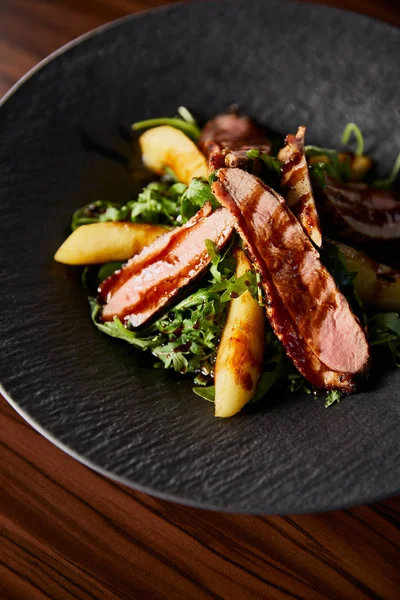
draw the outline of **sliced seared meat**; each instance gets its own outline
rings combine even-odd
[[[352,242],[366,242],[370,240],[391,240],[400,238],[400,200],[393,192],[371,188],[364,184],[342,184],[326,176],[324,189],[318,189],[317,201],[324,227],[328,230],[334,231],[334,236]]]
[[[260,272],[266,297],[266,311],[272,326],[298,370],[314,385],[321,388],[339,388],[349,392],[353,389],[355,376],[365,371],[369,362],[369,347],[361,325],[353,314],[346,299],[338,290],[332,277],[320,261],[319,255],[282,197],[251,174],[238,169],[221,169],[212,188],[218,200],[235,216],[235,226],[245,243],[254,263]]]
[[[285,138],[285,145],[278,154],[278,159],[282,163],[281,170],[281,184],[283,189],[286,190],[286,201],[291,210],[298,218],[303,228],[315,244],[316,246],[321,247],[322,243],[321,229],[310,180],[307,163],[304,151],[304,146],[305,126],[299,127],[295,136],[290,134]]]
[[[221,208],[212,213],[211,204],[207,203],[186,224],[159,237],[139,254],[130,259],[122,268],[103,282],[99,289],[100,299],[105,303],[102,313],[102,319],[107,322],[117,316],[126,323],[134,327],[142,325],[164,306],[186,285],[199,275],[211,261],[205,245],[206,238],[212,240],[218,248],[222,247],[232,233],[234,219],[229,212]]]
[[[234,113],[230,113],[220,115],[208,121],[202,131],[199,143],[200,148],[209,160],[209,171],[212,172],[217,169],[225,166],[245,168],[251,160],[247,157],[247,150],[255,148],[265,153],[269,154],[271,149],[271,145],[269,140],[263,130],[256,125],[248,116],[240,116]]]

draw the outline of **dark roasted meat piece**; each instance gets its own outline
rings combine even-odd
[[[299,371],[316,387],[329,389],[337,388],[347,391],[353,390],[356,376],[367,370],[369,362],[369,348],[363,329],[351,310],[347,301],[337,288],[334,280],[322,263],[316,250],[282,197],[251,174],[238,169],[221,169],[212,188],[218,200],[235,216],[235,227],[244,241],[255,265],[260,272],[266,297],[266,307],[267,315],[276,334],[283,344],[287,353]]]
[[[119,270],[103,282],[99,289],[99,295],[104,304],[102,315],[103,321],[110,321],[115,316],[134,327],[142,325],[177,295],[180,289],[195,279],[210,264],[210,258],[205,245],[205,239],[211,239],[219,249],[225,244],[232,232],[234,219],[229,212],[221,208],[212,213],[211,204],[207,203],[184,225],[164,234],[131,259]]]
[[[285,138],[285,145],[278,154],[278,159],[282,162],[281,171],[281,183],[282,187],[286,192],[286,201],[292,212],[296,215],[305,231],[315,244],[316,246],[321,247],[322,243],[321,229],[310,180],[307,163],[304,151],[304,146],[305,126],[300,126],[295,136],[290,134]]]
[[[345,241],[354,242],[366,242],[370,240],[392,240],[400,238],[400,199],[395,196],[394,192],[376,189],[369,187],[365,184],[343,184],[334,180],[330,177],[326,177],[324,189],[317,189],[317,196],[318,206],[324,226],[327,230],[331,230],[335,237],[339,237]]]
[[[271,149],[271,145],[269,140],[263,130],[256,125],[248,116],[240,116],[234,113],[230,113],[220,115],[208,121],[202,131],[198,145],[209,161],[209,171],[212,172],[217,169],[226,166],[244,168],[249,164],[250,160],[247,156],[246,151],[255,148],[265,153],[269,154]]]

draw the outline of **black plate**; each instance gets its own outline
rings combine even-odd
[[[367,149],[379,160],[383,170],[388,170],[398,150],[398,98],[396,93],[398,66],[399,30],[354,14],[303,4],[254,1],[199,3],[173,6],[117,22],[86,36],[46,61],[10,93],[1,107],[0,226],[1,260],[0,343],[2,350],[0,374],[5,394],[16,409],[44,435],[86,464],[136,488],[184,503],[233,511],[275,513],[323,510],[371,501],[400,491],[399,425],[400,421],[400,372],[387,373],[370,392],[353,396],[327,410],[322,401],[307,397],[279,398],[275,392],[262,408],[249,410],[230,420],[215,420],[212,405],[191,394],[191,384],[155,370],[127,345],[104,336],[92,326],[77,270],[53,263],[52,255],[65,236],[73,209],[98,198],[125,201],[129,195],[131,177],[122,164],[89,149],[87,133],[103,146],[128,153],[119,131],[140,118],[173,114],[181,103],[206,118],[234,103],[280,133],[293,132],[298,124],[308,124],[308,141],[336,146],[345,123],[355,120],[365,133]]]

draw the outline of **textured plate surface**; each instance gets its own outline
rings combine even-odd
[[[127,153],[127,147],[118,130],[141,118],[174,114],[177,106],[183,104],[207,118],[223,110],[233,102],[278,132],[287,133],[303,123],[308,124],[308,141],[335,146],[345,123],[355,121],[366,134],[366,145],[387,171],[399,147],[397,79],[400,38],[398,29],[352,14],[305,4],[253,1],[178,5],[123,20],[86,37],[43,65],[5,100],[0,111],[0,250],[1,254],[0,343],[1,351],[0,378],[6,394],[20,412],[51,439],[87,463],[138,488],[179,501],[231,511],[278,513],[321,510],[369,501],[399,491],[400,372],[385,375],[371,392],[353,396],[327,411],[322,402],[306,397],[280,398],[273,394],[261,410],[252,409],[228,421],[214,420],[212,405],[192,395],[191,384],[156,370],[127,345],[104,336],[92,326],[77,270],[53,263],[52,256],[66,234],[72,211],[86,202],[100,198],[121,201],[129,199],[130,174],[117,162],[91,151],[82,142],[86,131],[103,145]]]

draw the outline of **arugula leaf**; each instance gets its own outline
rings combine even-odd
[[[209,183],[199,178],[194,178],[188,186],[179,182],[169,183],[165,181],[154,181],[148,184],[136,198],[124,205],[108,202],[101,200],[87,205],[79,209],[73,214],[71,226],[72,230],[84,224],[111,221],[124,221],[163,224],[174,226],[181,225],[191,218],[206,201],[211,202],[213,209],[217,208],[219,204],[212,192]]]
[[[126,214],[121,204],[113,203],[101,200],[85,205],[74,212],[72,217],[71,226],[73,232],[78,226],[100,222],[111,221],[126,220]]]
[[[400,317],[399,313],[391,312],[386,312],[384,313],[376,313],[370,316],[368,323],[369,323],[370,344],[372,348],[379,346],[387,349],[390,353],[395,366],[400,367]]]
[[[99,269],[97,275],[98,282],[99,284],[109,277],[111,275],[117,270],[121,268],[123,262],[119,261],[115,261],[117,262],[111,262],[103,264]]]
[[[179,117],[173,118],[158,118],[143,120],[132,124],[132,129],[135,131],[143,131],[155,127],[163,125],[167,125],[171,126],[180,130],[184,133],[191,139],[196,143],[200,137],[201,133],[199,128],[196,123],[190,122]]]
[[[310,176],[313,183],[323,189],[326,187],[326,176],[328,176],[343,183],[349,182],[351,177],[351,168],[350,161],[339,157],[339,153],[334,150],[321,148],[314,146],[306,146],[305,150],[308,163]],[[320,157],[322,159],[310,165],[310,159],[313,157]]]
[[[237,298],[247,291],[257,300],[257,284],[256,275],[254,270],[249,270],[239,277],[233,276],[230,278],[225,280],[227,284],[224,292],[221,297],[221,301],[224,302]]]
[[[353,282],[357,275],[357,272],[349,272],[346,267],[344,258],[338,246],[335,244],[325,240],[323,249],[320,249],[321,260],[335,280],[336,283],[340,291],[345,295],[351,295],[354,290]]]
[[[256,301],[258,301],[258,289],[256,272],[253,270],[249,270],[238,278],[234,275],[229,278],[222,278],[213,285],[211,286],[210,290],[214,292],[222,292],[221,301],[226,302],[239,297],[248,290]]]
[[[332,390],[326,394],[325,401],[325,408],[327,408],[333,404],[335,402],[340,402],[343,396],[343,394],[338,390]]]
[[[223,254],[221,254],[213,241],[208,239],[205,240],[205,245],[211,260],[210,272],[212,276],[210,292],[220,292],[226,289],[224,281],[229,279],[230,277],[234,277],[236,262],[231,253],[231,250],[234,243],[234,238],[233,238]],[[216,285],[221,283],[221,286]]]
[[[271,155],[265,153],[258,149],[252,149],[245,152],[249,158],[257,158],[261,159],[268,169],[276,175],[280,176],[280,169],[281,165],[279,160],[275,157]]]
[[[280,178],[281,164],[279,160],[274,156],[267,154],[256,148],[246,151],[247,157],[258,161],[257,169],[254,169],[258,177],[262,179],[264,183],[279,191],[280,185]]]
[[[142,349],[148,348],[151,344],[148,340],[142,339],[134,332],[127,329],[122,323],[118,317],[114,317],[113,321],[102,323],[98,320],[101,312],[102,306],[95,298],[89,297],[88,302],[89,300],[90,311],[92,320],[98,329],[109,336],[122,339],[125,341]]]
[[[211,259],[213,265],[217,266],[221,259],[221,255],[216,245],[212,240],[208,239],[205,240],[205,245],[208,253]]]
[[[208,180],[210,185],[216,181],[218,181],[218,170],[214,170],[209,176],[209,178]]]
[[[296,372],[297,373],[292,373],[288,374],[287,379],[286,385],[288,390],[293,393],[296,392],[300,392],[304,393],[308,395],[313,392],[313,387],[301,374]]]
[[[215,402],[215,386],[210,386],[204,387],[196,386],[192,388],[194,393],[197,395],[210,402]]]
[[[196,177],[191,182],[182,195],[180,202],[181,202],[181,211],[182,223],[186,222],[203,206],[205,202],[210,202],[214,210],[220,206],[212,191],[209,183],[201,179]]]
[[[177,225],[180,221],[180,204],[182,196],[186,189],[186,185],[181,183],[175,183],[171,185],[165,182],[151,182],[142,191],[136,200],[128,202],[126,206],[128,219],[134,222],[138,222]]]
[[[348,155],[340,153],[336,150],[312,145],[306,145],[304,150],[309,167],[310,175],[313,183],[321,189],[326,188],[326,175],[343,183],[348,183],[351,179],[351,159]],[[353,123],[348,123],[343,132],[341,139],[341,143],[347,145],[352,134],[356,139],[356,145],[355,156],[361,156],[364,151],[364,142],[362,133],[359,127]]]

